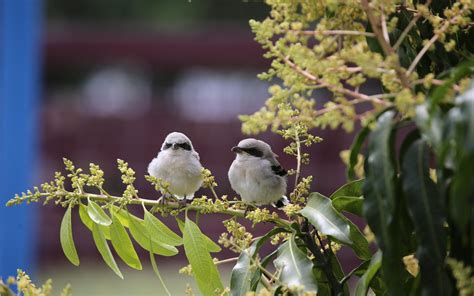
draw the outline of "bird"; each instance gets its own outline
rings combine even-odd
[[[178,132],[173,132],[168,134],[163,143],[160,151],[157,156],[152,160],[148,166],[148,173],[152,176],[161,179],[169,184],[168,189],[169,193],[163,195],[167,196],[171,194],[181,203],[186,204],[188,200],[192,200],[196,191],[200,188],[203,182],[201,172],[203,168],[200,162],[199,154],[195,151],[191,141],[185,134]]]
[[[271,204],[280,208],[289,203],[288,198],[285,196],[287,188],[287,171],[281,167],[280,163],[275,159],[279,156],[272,152],[270,145],[263,141],[252,138],[248,138],[239,142],[237,146],[233,147],[231,151],[237,154],[229,169],[228,174],[229,181],[233,190],[238,193],[243,201],[249,204],[259,206]]]

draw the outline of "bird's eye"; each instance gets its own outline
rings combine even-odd
[[[259,149],[254,147],[250,148],[242,148],[240,149],[251,155],[257,157],[261,157],[263,156],[263,152]]]
[[[169,143],[165,143],[164,148],[164,150],[168,149],[173,145]]]
[[[189,144],[185,142],[185,143],[178,144],[178,146],[185,150],[191,151],[189,150],[191,150],[191,148],[190,144]]]

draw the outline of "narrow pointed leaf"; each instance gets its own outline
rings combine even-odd
[[[92,232],[93,234],[93,238],[97,248],[99,251],[103,259],[106,263],[119,277],[123,279],[123,276],[120,270],[117,265],[109,247],[100,227],[96,224],[93,224]]]
[[[147,229],[143,220],[139,219],[135,219],[130,213],[128,221],[130,233],[140,246],[146,250],[150,251],[153,250],[153,253],[165,256],[173,256],[177,254],[178,250],[173,246],[164,243],[158,240],[153,237],[150,238],[150,234]]]
[[[144,216],[145,225],[151,236],[156,239],[168,244],[172,246],[177,246],[182,245],[182,238],[175,233],[170,229],[162,222],[152,214],[146,210]]]
[[[366,271],[363,275],[359,280],[356,286],[355,293],[356,296],[366,296],[371,282],[372,281],[379,270],[381,266],[382,262],[382,253],[380,250],[374,254]]]
[[[89,216],[87,210],[87,206],[81,203],[79,206],[79,215],[81,220],[86,227],[91,231],[92,231],[92,227],[94,223]],[[99,225],[106,239],[111,240],[109,226]]]
[[[111,241],[113,246],[117,253],[124,262],[131,267],[138,270],[142,270],[142,265],[131,241],[125,228],[114,214],[112,214],[112,224],[109,226],[110,230]]]
[[[71,210],[73,207],[69,206],[64,215],[61,223],[60,230],[60,241],[62,249],[65,255],[71,263],[77,266],[81,263],[80,262],[75,246],[72,234]]]
[[[109,226],[112,222],[111,218],[110,218],[98,204],[91,200],[89,200],[87,208],[87,212],[92,221],[93,221],[98,224],[106,226]]]
[[[135,219],[136,220],[140,220],[139,218],[127,212],[129,211],[122,209],[119,208],[119,207],[112,205],[111,208],[111,210],[116,217],[121,223],[124,227],[128,228],[129,226],[129,218]]]
[[[307,218],[312,225],[323,234],[330,236],[345,244],[352,244],[350,237],[350,226],[344,219],[340,213],[339,213],[332,207],[330,199],[318,193],[312,193],[309,198],[309,200],[305,208],[300,211],[301,215]]]
[[[168,296],[171,296],[171,294],[168,289],[158,269],[154,255],[153,251],[150,251],[149,253],[150,257],[150,261],[152,265],[153,270],[155,274],[159,280],[165,291]]]
[[[194,276],[200,291],[204,295],[214,295],[216,288],[223,292],[223,287],[218,270],[211,257],[207,246],[205,237],[196,224],[186,217],[184,228],[183,238],[185,253],[192,267]]]
[[[274,264],[277,269],[281,270],[280,275],[280,281],[289,287],[289,288],[302,286],[304,291],[308,291],[317,292],[318,288],[317,282],[313,270],[314,266],[312,262],[297,246],[294,240],[294,237],[291,238],[280,246],[278,250],[278,257],[274,260]]]
[[[402,170],[403,182],[403,190],[408,200],[407,205],[415,227],[418,244],[417,255],[419,262],[421,274],[421,290],[423,294],[430,295],[436,295],[449,294],[449,281],[446,273],[444,269],[446,253],[446,233],[444,227],[445,220],[441,200],[436,186],[429,176],[429,153],[428,146],[423,140],[419,139],[412,144],[407,150],[403,158]]]

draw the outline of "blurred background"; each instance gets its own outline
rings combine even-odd
[[[67,263],[59,243],[59,225],[65,210],[57,206],[24,205],[5,209],[4,203],[15,194],[52,179],[55,171],[63,171],[62,157],[70,158],[78,166],[87,168],[90,161],[99,164],[106,173],[106,187],[111,193],[120,195],[123,189],[116,165],[117,157],[126,160],[137,173],[136,185],[142,197],[156,199],[158,195],[144,179],[148,163],[158,152],[165,136],[171,131],[182,131],[190,137],[204,164],[216,177],[218,194],[234,195],[227,181],[227,171],[234,157],[229,149],[243,138],[237,115],[253,113],[265,103],[269,84],[256,79],[256,74],[267,69],[270,62],[262,57],[263,51],[255,41],[248,25],[249,18],[264,19],[269,9],[260,1],[220,0],[181,1],[171,0],[117,0],[113,1],[95,0],[68,1],[60,0],[0,0],[0,168],[0,225],[3,233],[0,237],[0,277],[16,274],[16,268],[23,268],[39,281],[52,277],[57,289],[71,282],[74,295],[164,295],[148,264],[140,273],[120,264],[126,281],[119,279],[106,267],[94,245],[91,234],[81,223],[77,215],[73,217],[74,236],[81,262],[80,268]],[[311,162],[302,173],[314,175],[313,189],[328,194],[344,183],[344,166],[339,157],[339,151],[349,147],[351,138],[342,131],[318,131],[314,132],[325,141],[310,148]],[[158,257],[158,265],[174,295],[183,295],[187,283],[193,284],[193,278],[178,274],[178,269],[187,264],[183,255],[171,258]],[[271,144],[285,168],[294,168],[295,160],[281,152],[288,143],[278,136],[266,132],[258,137]],[[226,217],[214,215],[200,218],[201,228],[216,241],[224,229],[221,222]],[[329,94],[318,91],[314,96],[321,105]],[[346,259],[343,251],[343,265],[346,270],[357,264]],[[266,230],[264,226],[259,226],[251,231],[257,234]],[[228,258],[236,255],[225,251],[218,257]],[[173,229],[178,230],[172,219],[165,219]],[[222,268],[228,278],[231,265]],[[147,254],[142,254],[143,261],[148,262]],[[210,195],[205,189],[197,193]]]

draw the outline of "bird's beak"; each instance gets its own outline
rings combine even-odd
[[[230,150],[235,153],[239,153],[243,150],[237,146],[235,146]]]
[[[173,151],[174,150],[177,150],[179,148],[178,144],[174,143],[172,146]]]

